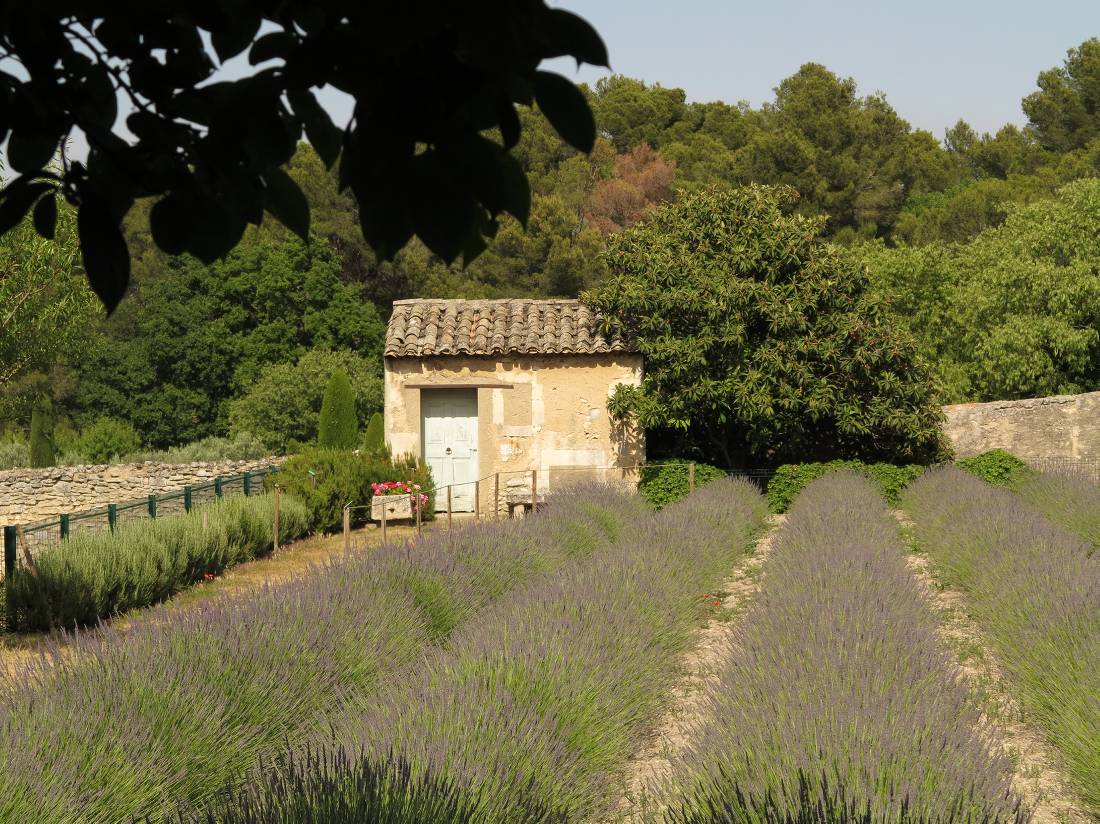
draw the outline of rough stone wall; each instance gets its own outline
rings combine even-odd
[[[1100,459],[1100,391],[1076,395],[1063,395],[1032,399],[951,405],[943,408],[947,419],[945,429],[958,457],[966,457],[994,448],[1003,448],[1022,458]]]
[[[0,470],[0,525],[26,524],[48,519],[63,513],[75,513],[104,506],[110,503],[120,503],[181,489],[186,486],[211,481],[216,477],[233,475],[281,463],[283,458],[267,458],[256,460],[172,464],[147,462],[139,464],[91,465],[30,469]]]
[[[530,497],[530,470],[537,470],[539,492],[577,480],[636,481],[636,472],[617,468],[633,467],[645,460],[643,433],[612,421],[605,405],[616,384],[640,385],[642,377],[642,356],[634,354],[616,353],[593,355],[516,356],[512,359],[493,357],[461,357],[385,358],[385,435],[393,452],[421,455],[421,401],[422,385],[438,383],[440,388],[461,388],[462,384],[492,383],[509,388],[477,388],[479,477],[486,478],[502,472],[498,504],[503,507],[509,494]],[[493,499],[492,481],[485,482],[481,491],[482,512],[491,511]]]

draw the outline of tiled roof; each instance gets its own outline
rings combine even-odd
[[[553,354],[588,354],[633,351],[617,334],[606,336],[602,330],[602,316],[577,300],[542,300],[520,299],[490,300],[455,300],[415,299],[395,301],[386,336],[385,356],[402,357],[446,355]]]

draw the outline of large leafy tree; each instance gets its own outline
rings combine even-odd
[[[162,258],[160,271],[139,281],[135,294],[68,361],[77,378],[77,393],[68,408],[82,425],[104,413],[133,423],[147,443],[160,448],[227,431],[229,401],[248,390],[269,364],[293,362],[311,348],[355,350],[380,365],[384,324],[371,304],[363,300],[361,285],[342,282],[338,261],[326,243],[317,237],[307,246],[294,237],[280,239],[252,233],[227,258],[208,267],[190,256]]]
[[[27,419],[36,398],[60,382],[49,378],[59,355],[77,344],[88,326],[96,322],[101,311],[92,292],[87,288],[79,261],[75,216],[71,209],[62,209],[55,219],[53,238],[42,238],[35,230],[29,217],[0,238],[0,420]]]
[[[921,248],[870,246],[852,250],[869,269],[879,291],[899,308],[899,322],[909,326],[938,370],[949,401],[995,400],[1100,390],[1100,228],[1100,180],[1086,178],[1059,189],[1055,197],[1024,206],[1010,206],[1004,225],[985,230],[967,244],[931,243]]]
[[[339,369],[348,376],[354,394],[357,422],[364,422],[383,408],[383,383],[378,374],[378,364],[350,351],[332,351],[315,349],[307,351],[296,363],[280,363],[264,367],[256,381],[239,397],[229,402],[230,431],[235,435],[247,433],[256,437],[268,448],[281,454],[298,445],[315,442],[318,436],[320,411],[325,390],[332,375]]]
[[[32,207],[45,234],[52,230],[53,201],[61,194],[76,208],[80,244],[90,284],[110,310],[124,297],[131,267],[120,223],[138,198],[158,197],[148,219],[154,241],[166,253],[189,253],[208,264],[226,255],[267,211],[303,238],[309,238],[309,203],[299,187],[283,169],[304,132],[327,167],[340,160],[340,184],[358,200],[360,225],[367,242],[383,258],[392,257],[414,234],[443,260],[477,257],[505,211],[525,223],[530,205],[529,183],[510,152],[522,132],[516,104],[537,104],[568,144],[587,151],[596,139],[593,118],[582,93],[566,78],[537,68],[542,59],[570,55],[583,62],[607,65],[606,49],[596,32],[579,17],[536,0],[422,0],[406,3],[362,3],[349,0],[222,0],[143,2],[28,3],[0,1],[0,133],[15,177],[0,194],[0,233],[10,230]],[[345,130],[335,126],[314,95],[329,84],[354,98],[353,117]],[[83,131],[91,148],[86,163],[62,155],[60,171],[49,166],[74,129]],[[211,83],[219,64],[245,54],[255,72],[239,79]],[[119,96],[133,110],[125,116],[126,140],[119,121]]]
[[[647,363],[641,388],[618,386],[609,406],[615,415],[632,415],[648,430],[728,466],[748,462],[847,457],[872,460],[927,461],[942,456],[941,414],[930,377],[913,341],[870,293],[865,272],[821,240],[823,220],[785,213],[797,202],[792,189],[753,186],[732,190],[703,190],[653,212],[644,222],[607,240],[608,281],[584,297],[637,344]]]

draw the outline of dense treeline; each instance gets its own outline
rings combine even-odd
[[[381,401],[378,379],[382,338],[391,300],[407,297],[576,296],[606,280],[605,238],[635,225],[648,211],[685,193],[755,184],[784,185],[798,194],[785,208],[788,213],[824,217],[823,236],[867,266],[880,298],[896,311],[936,374],[944,401],[986,399],[1098,388],[1100,308],[1096,284],[1100,189],[1079,179],[1100,177],[1100,40],[1093,38],[1070,50],[1063,65],[1044,72],[1021,104],[1029,124],[980,135],[962,119],[940,138],[910,126],[880,94],[862,96],[855,81],[810,63],[780,82],[768,104],[688,102],[685,92],[616,75],[587,90],[600,135],[590,156],[570,149],[536,111],[524,109],[522,141],[515,150],[534,194],[528,227],[504,217],[488,250],[468,266],[446,265],[415,240],[391,262],[378,263],[362,239],[356,206],[308,145],[302,145],[288,168],[313,205],[313,240],[307,247],[273,221],[249,232],[239,248],[214,266],[163,255],[137,227],[149,224],[134,214],[128,224],[134,274],[129,297],[109,320],[83,292],[64,213],[56,250],[45,250],[31,232],[11,232],[0,241],[0,260],[22,261],[0,282],[6,313],[0,320],[0,417],[25,430],[35,402],[47,397],[63,427],[82,429],[106,416],[132,428],[144,446],[160,448],[209,436],[255,433],[273,450],[314,439],[320,391],[337,362],[352,378],[362,425]]]

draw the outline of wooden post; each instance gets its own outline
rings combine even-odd
[[[208,529],[208,512],[204,509],[202,513],[202,528],[204,532]]]
[[[480,522],[480,481],[476,480],[474,483],[475,487],[474,494],[475,492],[475,520]]]
[[[419,539],[421,532],[422,516],[421,509],[420,494],[418,493],[416,497],[416,507],[415,511],[417,535]]]
[[[534,514],[537,506],[537,469],[532,469],[531,474],[531,513]]]
[[[281,516],[280,506],[281,498],[281,491],[279,485],[274,485],[274,520],[273,543],[273,554],[277,554],[280,548]]]
[[[351,524],[350,503],[343,508],[343,525],[344,547],[345,553],[350,553],[351,549]]]
[[[500,515],[499,506],[499,496],[500,474],[498,471],[495,475],[494,486],[494,519],[498,519]]]
[[[689,492],[690,493],[694,492],[695,484],[695,462],[690,462],[688,470]]]
[[[385,543],[387,536],[387,519],[386,508],[383,500],[381,521],[382,533],[382,542]]]
[[[448,529],[452,529],[452,486],[448,483],[447,490],[447,523]]]

